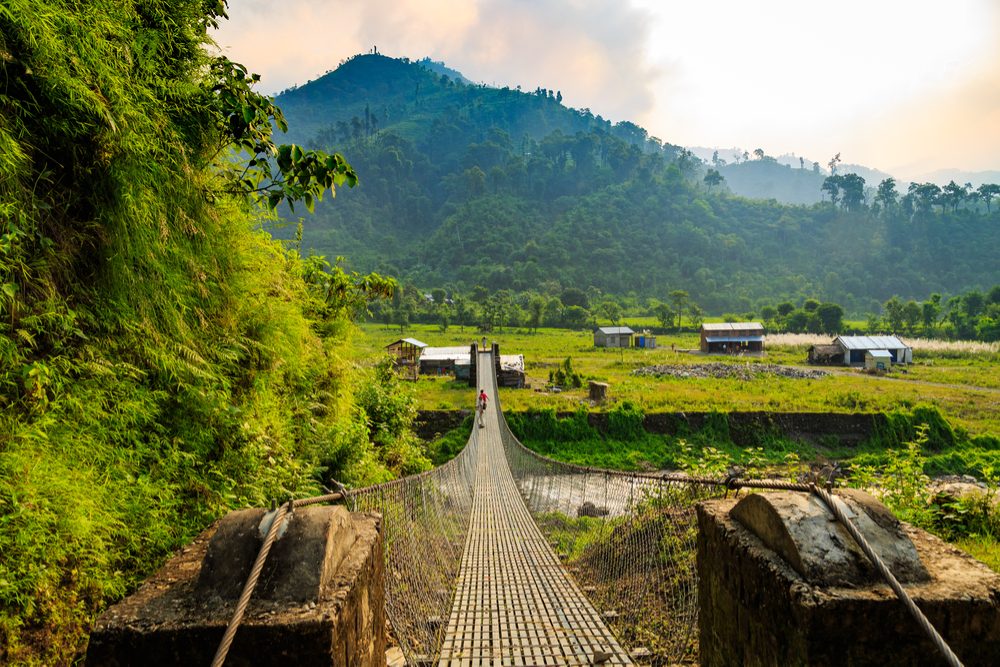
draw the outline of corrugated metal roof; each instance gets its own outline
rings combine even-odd
[[[881,358],[890,358],[892,357],[891,353],[887,350],[877,349],[879,350],[870,350],[866,351],[866,354],[870,354],[872,357]]]
[[[702,329],[707,332],[712,332],[756,330],[764,331],[762,324],[755,322],[738,322],[736,323],[702,323]]]
[[[519,354],[517,355],[500,355],[501,369],[504,370],[510,370],[524,372],[524,356]]]
[[[453,361],[457,363],[463,361],[467,364],[471,363],[470,359],[470,355],[468,351],[461,353],[443,353],[439,352],[433,353],[427,351],[434,348],[426,348],[420,356],[420,362]]]
[[[608,335],[621,334],[634,334],[635,332],[628,327],[599,327],[598,330],[603,333]]]
[[[423,356],[432,355],[462,355],[466,357],[470,355],[470,346],[445,346],[443,347],[426,347],[423,352]]]
[[[908,347],[901,340],[894,336],[838,336],[833,342],[848,350],[876,350],[903,349]]]
[[[426,348],[427,344],[413,338],[403,338],[395,341],[385,346],[388,348],[405,342],[420,348]]]
[[[763,342],[763,336],[739,336],[737,337],[706,337],[705,341],[711,343],[718,342]]]

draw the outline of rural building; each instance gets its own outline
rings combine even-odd
[[[833,342],[842,349],[844,355],[843,364],[853,366],[866,366],[866,351],[883,350],[889,353],[892,364],[912,363],[912,349],[904,344],[900,339],[894,336],[838,336]]]
[[[840,365],[844,363],[844,351],[839,345],[833,344],[827,345],[814,345],[809,347],[808,352],[808,363],[822,365]]]
[[[524,388],[525,384],[525,367],[523,355],[518,354],[516,355],[500,355],[500,367],[497,380],[500,387],[519,388]]]
[[[594,343],[595,347],[617,348],[627,348],[632,346],[632,337],[635,332],[628,327],[600,327],[594,333]]]
[[[701,343],[700,348],[703,353],[721,353],[725,354],[752,353],[762,353],[764,349],[764,329],[761,323],[754,322],[742,322],[738,323],[703,323],[701,329]]]
[[[434,375],[455,374],[458,365],[463,365],[467,371],[470,366],[470,348],[466,346],[458,346],[456,347],[426,347],[420,356],[419,369],[421,374]]]
[[[886,371],[891,367],[892,361],[891,354],[886,350],[867,350],[865,353],[865,369],[871,371]]]
[[[656,336],[647,331],[635,335],[634,344],[636,348],[651,349],[656,349]]]
[[[419,366],[419,360],[423,349],[427,347],[427,344],[412,338],[405,338],[393,342],[387,345],[386,349],[389,354],[394,357],[396,368],[402,375],[416,379]]]

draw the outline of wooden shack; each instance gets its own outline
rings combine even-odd
[[[729,354],[752,353],[762,353],[764,349],[764,329],[762,324],[755,322],[735,322],[733,323],[703,323],[701,329],[701,339],[700,348],[703,353]]]
[[[844,363],[844,352],[842,348],[834,343],[827,345],[813,345],[809,347],[807,360],[809,364],[824,365],[836,365]]]
[[[632,346],[632,338],[635,332],[628,327],[600,327],[594,333],[594,347],[617,348],[628,348]]]
[[[427,344],[413,338],[403,338],[395,341],[387,345],[385,349],[394,358],[395,366],[401,376],[411,379],[416,379],[418,374],[419,366],[419,360],[423,349],[427,347]]]
[[[512,388],[524,388],[525,384],[525,367],[523,354],[515,355],[500,355],[500,366],[497,379],[498,386]]]

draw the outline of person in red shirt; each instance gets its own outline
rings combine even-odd
[[[478,397],[478,411],[479,425],[481,428],[485,426],[484,421],[484,415],[487,403],[487,395],[484,389],[481,389],[480,393]]]

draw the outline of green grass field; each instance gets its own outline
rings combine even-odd
[[[498,342],[502,353],[525,355],[528,390],[501,389],[500,398],[513,428],[530,448],[553,458],[584,465],[633,470],[685,469],[700,474],[720,475],[731,463],[743,466],[748,473],[787,476],[806,470],[808,463],[833,459],[848,461],[857,474],[872,476],[904,468],[915,481],[903,500],[885,499],[901,516],[944,537],[994,569],[1000,570],[999,514],[968,503],[955,516],[980,518],[976,521],[954,521],[949,513],[935,513],[927,503],[926,474],[971,473],[994,480],[1000,469],[995,438],[1000,432],[1000,356],[993,352],[918,352],[906,372],[896,370],[886,377],[873,377],[847,368],[829,368],[830,374],[816,379],[798,379],[756,374],[751,380],[641,377],[630,374],[636,367],[659,364],[679,365],[712,362],[749,365],[763,363],[805,368],[806,346],[771,346],[761,359],[697,355],[697,334],[658,336],[659,350],[610,350],[593,348],[592,333],[543,328],[536,333],[509,331],[490,335],[488,340]],[[933,406],[957,432],[949,447],[926,442],[911,451],[911,462],[901,441],[890,451],[881,436],[854,448],[831,448],[765,433],[761,446],[742,447],[708,429],[680,437],[647,433],[641,429],[641,413],[698,411],[855,412],[890,412],[890,422],[919,406]],[[467,384],[450,378],[421,376],[413,385],[422,409],[471,408],[475,393]],[[609,382],[610,400],[598,407],[589,403],[586,386],[557,393],[545,389],[551,372],[570,356],[574,370],[589,379]],[[435,346],[467,345],[477,338],[477,331],[452,327],[446,333],[431,325],[414,325],[401,334]],[[628,434],[601,434],[588,428],[580,409],[615,411],[634,427]],[[402,336],[398,329],[366,324],[356,352],[359,361]],[[431,445],[433,459],[439,464],[463,446],[468,428],[459,428]],[[578,413],[562,420],[540,410]],[[914,504],[905,500],[915,493],[921,501]]]
[[[633,369],[653,364],[690,364],[712,362],[736,364],[767,363],[805,367],[805,347],[770,347],[763,358],[738,358],[690,353],[698,347],[698,334],[657,336],[657,350],[614,350],[594,348],[591,333],[541,328],[536,334],[515,330],[491,334],[488,339],[499,343],[502,354],[524,354],[529,390],[504,389],[499,397],[506,410],[549,409],[573,411],[584,405],[590,408],[586,387],[554,393],[545,390],[550,372],[569,356],[576,371],[587,378],[610,383],[609,400],[600,410],[627,401],[648,412],[713,411],[838,412],[842,413],[888,411],[928,404],[937,407],[954,426],[964,429],[971,435],[1000,435],[1000,358],[993,353],[941,356],[919,353],[906,372],[895,371],[885,377],[874,377],[846,368],[832,368],[830,374],[818,379],[794,379],[765,375],[750,381],[688,378],[682,379],[631,376]],[[415,384],[421,409],[468,408],[475,398],[467,385],[446,377],[421,377]],[[446,333],[431,325],[412,325],[403,333],[434,346],[467,345],[477,338],[476,330],[451,327]],[[399,329],[366,323],[358,355],[374,353],[400,336]]]

